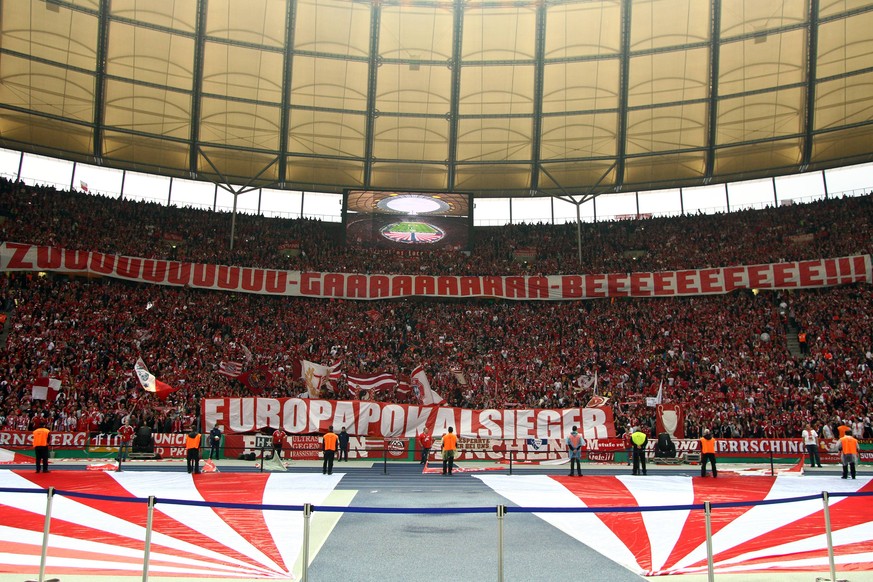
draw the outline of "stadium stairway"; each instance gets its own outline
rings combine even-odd
[[[789,352],[794,358],[798,358],[802,356],[799,343],[798,336],[800,329],[799,327],[793,319],[789,319],[787,325],[786,342],[786,346]]]

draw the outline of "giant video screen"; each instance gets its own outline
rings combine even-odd
[[[465,193],[380,191],[368,190],[349,190],[345,192],[343,217],[346,236],[346,244],[354,247],[416,251],[439,250],[469,250],[472,222],[471,195]]]

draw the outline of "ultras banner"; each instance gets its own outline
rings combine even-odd
[[[98,275],[145,283],[283,296],[364,300],[391,299],[411,296],[457,298],[488,297],[518,300],[562,300],[613,297],[659,297],[724,294],[739,289],[792,289],[825,287],[862,282],[873,283],[873,272],[869,255],[767,264],[672,271],[575,275],[529,276],[456,276],[353,274],[290,271],[148,259],[9,242],[0,243],[0,271],[44,271]]]
[[[438,438],[451,427],[461,438],[480,438],[504,440],[533,438],[540,439],[565,439],[577,425],[586,438],[607,438],[615,436],[612,408],[524,409],[489,409],[475,410],[446,407],[409,405],[364,401],[343,401],[291,398],[253,398],[215,398],[202,400],[202,414],[205,430],[222,423],[226,433],[245,433],[266,428],[281,428],[292,435],[301,434],[324,433],[331,424],[337,432],[344,426],[350,435],[388,439],[395,438],[414,438],[425,426]]]

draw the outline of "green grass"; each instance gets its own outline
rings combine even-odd
[[[406,232],[429,233],[437,232],[434,228],[427,224],[419,222],[400,222],[402,223],[397,223],[391,226],[390,231],[393,232]]]

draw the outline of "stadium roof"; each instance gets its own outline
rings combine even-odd
[[[481,196],[565,195],[689,186],[873,161],[873,2],[857,0],[564,0],[516,1],[454,0],[14,0],[0,3],[0,146],[113,167],[236,184],[337,192],[347,188],[466,191]]]

